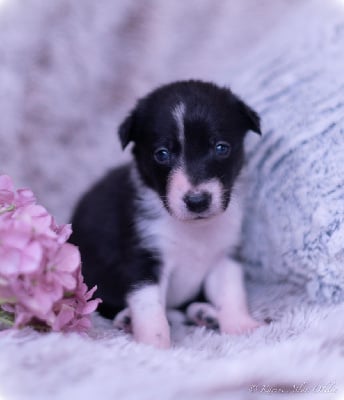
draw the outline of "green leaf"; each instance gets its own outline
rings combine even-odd
[[[0,309],[0,324],[8,325],[9,326],[13,326],[14,324],[14,315],[11,313],[4,311]]]
[[[4,304],[15,304],[17,300],[15,297],[10,297],[12,298],[0,298],[0,306]]]

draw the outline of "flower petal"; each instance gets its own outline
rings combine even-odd
[[[17,192],[16,205],[22,207],[20,206],[32,205],[30,204],[35,204],[36,200],[35,196],[34,195],[31,190],[27,189],[18,189]]]
[[[60,248],[53,261],[51,262],[56,266],[59,271],[73,272],[77,270],[80,265],[81,261],[80,253],[77,247],[69,243],[64,243]]]
[[[36,271],[39,269],[42,258],[43,251],[39,243],[38,242],[34,242],[27,245],[22,254],[22,257],[20,267],[20,272],[23,273],[28,273]]]
[[[100,299],[96,299],[94,300],[88,301],[84,307],[81,312],[82,315],[86,315],[90,314],[97,309],[98,304],[102,302]]]
[[[4,277],[9,277],[9,276],[18,274],[20,264],[21,260],[21,253],[18,249],[10,248],[4,249],[0,247],[0,274]]]
[[[14,187],[12,179],[7,175],[0,175],[0,190],[5,190],[13,192],[14,191]]]
[[[62,303],[61,309],[56,317],[56,318],[51,328],[55,331],[61,331],[74,317],[75,311],[70,307],[63,304]]]
[[[58,272],[54,274],[54,280],[57,282],[67,290],[74,290],[76,287],[76,280],[74,276],[72,274],[63,272],[62,271],[58,271]]]

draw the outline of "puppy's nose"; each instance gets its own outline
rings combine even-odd
[[[211,200],[211,194],[207,192],[188,192],[184,197],[183,199],[189,211],[197,213],[200,213],[205,211],[209,208]]]

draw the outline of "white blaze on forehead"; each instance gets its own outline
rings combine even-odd
[[[184,139],[184,120],[185,110],[186,108],[184,103],[181,102],[176,105],[172,111],[172,114],[176,122],[178,130],[178,137],[181,143],[183,143]]]
[[[180,219],[188,219],[192,214],[187,209],[184,199],[185,195],[189,192],[206,192],[210,194],[212,199],[209,210],[206,211],[206,214],[213,215],[222,211],[222,205],[223,187],[221,183],[218,179],[214,178],[196,185],[192,184],[183,168],[178,168],[171,173],[169,180],[167,194],[167,200],[169,208],[173,215]]]

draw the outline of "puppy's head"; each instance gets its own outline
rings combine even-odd
[[[160,87],[138,102],[137,106],[120,126],[119,134],[123,149],[130,142],[134,142],[133,152],[140,175],[145,184],[158,193],[165,207],[172,216],[185,221],[212,217],[224,211],[229,203],[234,182],[239,173],[243,163],[243,142],[246,132],[250,130],[260,133],[260,122],[258,114],[248,106],[228,89],[219,87],[213,84],[197,81],[182,81]]]

